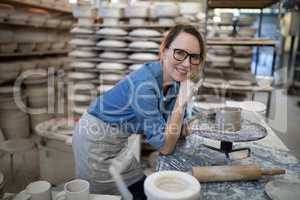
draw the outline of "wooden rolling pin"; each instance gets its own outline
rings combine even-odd
[[[263,176],[264,175],[274,175],[285,174],[285,170],[283,169],[270,169],[262,170],[258,165],[252,164],[250,165],[246,165],[218,166],[196,167],[192,167],[192,172],[193,176],[199,180],[201,182],[211,182],[232,181],[242,181],[257,180]]]

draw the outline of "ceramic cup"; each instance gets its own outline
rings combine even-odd
[[[241,128],[241,108],[233,107],[222,107],[224,108],[219,108],[216,113],[215,123],[217,128],[223,131],[231,131],[235,132],[240,130]]]
[[[20,199],[41,200],[51,200],[51,185],[49,182],[45,181],[37,181],[29,184],[24,191],[22,191],[19,195]]]
[[[64,191],[58,193],[54,199],[57,200],[88,200],[89,198],[89,182],[80,179],[76,179],[65,184],[64,187]]]

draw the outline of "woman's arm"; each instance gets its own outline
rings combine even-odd
[[[184,113],[186,105],[191,98],[192,94],[192,83],[190,80],[186,80],[181,83],[180,88],[173,110],[169,119],[165,127],[165,141],[162,147],[159,149],[160,153],[164,154],[168,154],[172,153],[173,150],[181,133]]]

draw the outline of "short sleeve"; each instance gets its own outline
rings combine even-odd
[[[141,122],[147,142],[156,149],[159,149],[163,145],[165,141],[165,137],[164,133],[166,122],[159,108],[160,98],[160,91],[156,83],[150,82],[144,82],[135,87],[133,93],[132,98],[132,107],[139,121]]]

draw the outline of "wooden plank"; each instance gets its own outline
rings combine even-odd
[[[138,60],[122,59],[111,59],[95,58],[85,58],[71,57],[72,60],[80,61],[85,62],[85,61],[88,62],[114,62],[118,63],[133,64],[142,64],[146,62],[152,62],[150,61],[142,60]]]
[[[25,53],[21,52],[13,53],[0,53],[0,58],[3,57],[21,57],[36,56],[40,56],[53,55],[66,54],[70,51],[68,50],[61,50],[59,51],[53,51],[37,52],[31,52]]]
[[[2,25],[9,26],[19,26],[23,27],[40,28],[47,29],[64,30],[69,30],[70,28],[70,27],[68,28],[57,26],[56,27],[48,26],[45,24],[40,26],[39,24],[38,26],[33,24],[27,23],[25,23],[21,21],[15,22],[13,22],[6,20],[3,21],[0,21],[1,26]]]
[[[207,38],[207,45],[220,45],[245,46],[270,46],[275,47],[277,43],[276,42],[276,41],[269,39],[258,38],[248,39],[229,38],[225,39],[211,38]]]
[[[259,9],[269,7],[274,4],[278,2],[278,0],[208,0],[208,8],[242,8],[255,9]]]
[[[44,5],[39,2],[41,1],[32,1],[31,3],[27,2],[25,2],[22,0],[1,0],[1,3],[7,3],[12,5],[21,6],[32,7],[39,8],[43,9],[50,10],[58,12],[68,13],[71,14],[72,12],[72,11],[69,5],[67,3],[65,6],[61,7],[56,7],[48,5]]]

